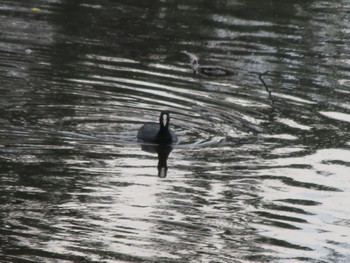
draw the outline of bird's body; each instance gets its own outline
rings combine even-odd
[[[142,126],[139,130],[137,134],[137,139],[141,141],[146,142],[162,144],[167,144],[174,143],[178,141],[178,137],[174,133],[169,127],[170,118],[168,112],[161,112],[159,120],[159,123],[147,123]]]

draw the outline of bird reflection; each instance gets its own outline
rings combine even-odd
[[[166,178],[168,169],[167,162],[170,153],[173,149],[172,145],[166,144],[151,145],[141,144],[141,149],[146,152],[153,153],[157,153],[158,157],[158,167],[157,165],[158,171],[158,177],[162,178]]]

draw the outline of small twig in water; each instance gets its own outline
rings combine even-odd
[[[269,72],[270,71],[266,71],[264,72],[259,74],[259,78],[265,88],[269,95],[269,99],[270,99],[272,104],[274,104],[274,100],[272,96],[272,90],[271,92],[269,88],[263,79],[263,76],[268,74]]]

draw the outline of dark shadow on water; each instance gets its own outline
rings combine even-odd
[[[173,145],[166,144],[150,145],[144,144],[140,146],[142,150],[143,151],[151,153],[157,153],[158,157],[158,167],[157,165],[158,173],[158,177],[163,178],[167,177],[168,165],[167,167],[167,162],[169,155],[173,149]]]

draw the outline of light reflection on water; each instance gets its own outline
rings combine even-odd
[[[350,157],[348,61],[345,56],[348,50],[347,4],[312,1],[308,3],[282,2],[265,5],[235,1],[201,4],[188,2],[185,6],[166,1],[150,3],[72,3],[64,1],[44,1],[36,6],[18,1],[5,1],[0,6],[1,23],[0,62],[0,194],[0,261],[51,262],[347,262],[349,258],[349,185]],[[172,118],[171,126],[181,138],[180,144],[168,149],[139,144],[136,140],[137,129],[144,123],[158,120],[159,110],[170,110]],[[184,50],[200,56],[200,62],[232,68],[238,73],[230,78],[203,78],[193,73]],[[271,102],[257,75],[267,70],[271,72],[263,77],[272,92],[275,103]],[[159,178],[159,171],[168,171]]]

